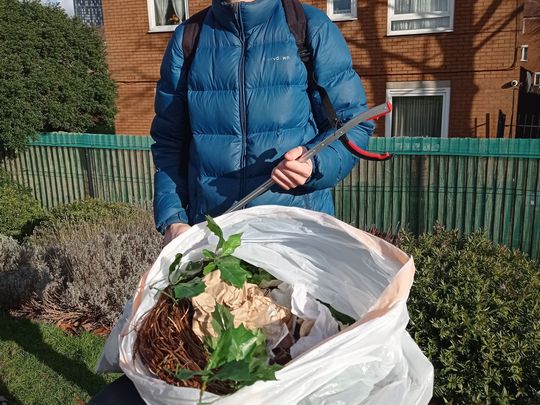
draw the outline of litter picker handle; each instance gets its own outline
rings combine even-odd
[[[245,197],[231,206],[225,213],[233,212],[243,207],[248,203],[269,189],[275,184],[272,178],[270,178],[264,183],[258,187],[253,191]]]
[[[324,139],[309,150],[298,159],[303,162],[308,160],[325,148],[330,144],[344,136],[350,130],[360,123],[365,121],[376,120],[392,111],[392,104],[388,102],[379,105],[368,110],[354,117],[336,129],[333,134]]]

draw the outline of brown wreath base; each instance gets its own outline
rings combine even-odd
[[[159,298],[157,303],[144,317],[139,325],[134,348],[135,356],[139,356],[144,365],[159,378],[169,384],[181,387],[188,387],[201,389],[202,384],[200,377],[194,377],[188,380],[180,380],[175,377],[175,371],[179,369],[186,369],[194,371],[200,371],[205,368],[209,355],[202,343],[192,330],[192,323],[194,311],[190,299],[182,299],[176,304],[167,295],[162,293]],[[234,391],[233,385],[225,382],[217,381],[208,383],[206,390],[219,395],[229,394]]]

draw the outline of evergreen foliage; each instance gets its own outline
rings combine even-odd
[[[463,237],[456,231],[446,231],[437,227],[434,233],[416,238],[404,235],[400,247],[414,257],[417,271],[408,304],[411,321],[409,327],[410,333],[435,367],[434,395],[449,404],[539,404],[540,400],[540,265],[521,253],[495,244],[479,232]]]
[[[43,221],[47,216],[46,211],[42,208],[41,204],[33,195],[31,190],[13,181],[7,172],[0,170],[0,234],[15,238],[20,239],[30,234],[36,225]]]
[[[46,132],[57,131],[82,132],[100,125],[112,127],[116,110],[115,106],[116,88],[109,75],[105,58],[105,46],[100,33],[77,18],[69,18],[60,7],[44,6],[36,0],[0,0],[0,154],[11,156],[24,149],[40,130]]]

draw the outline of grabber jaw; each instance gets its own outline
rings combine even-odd
[[[390,159],[394,156],[388,152],[382,154],[374,153],[367,151],[361,148],[355,144],[345,134],[339,138],[339,139],[346,148],[350,152],[355,156],[361,159],[373,161],[377,161],[382,162]],[[375,116],[371,117],[370,120],[377,120],[382,117],[388,114],[392,111],[392,105],[390,102],[386,102],[387,110],[384,112]]]
[[[363,149],[358,146],[351,141],[347,136],[348,135],[344,135],[339,138],[343,145],[355,156],[361,159],[373,161],[377,161],[382,162],[390,159],[394,156],[388,152],[381,154],[370,152]]]

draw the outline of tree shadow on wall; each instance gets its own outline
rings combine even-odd
[[[516,69],[517,44],[508,61],[501,61],[498,67],[478,67],[478,58],[481,51],[499,34],[510,29],[517,35],[518,27],[518,18],[524,6],[517,1],[511,12],[505,14],[503,18],[496,17],[497,10],[506,3],[502,0],[492,0],[478,18],[474,18],[477,7],[473,1],[459,2],[456,6],[454,32],[442,33],[383,37],[377,34],[381,31],[374,22],[368,27],[375,27],[374,33],[364,33],[365,39],[347,38],[351,49],[365,49],[367,54],[367,60],[355,67],[362,76],[383,85],[373,86],[374,100],[369,100],[374,105],[386,100],[386,82],[411,80],[405,77],[410,76],[417,80],[420,73],[420,80],[448,80],[456,77],[460,86],[452,90],[452,96],[460,94],[459,103],[451,101],[451,115],[456,114],[463,118],[458,122],[453,122],[453,131],[463,136],[475,136],[470,124],[474,120],[472,109],[475,97],[479,89],[471,72],[476,73],[498,71],[510,71]],[[376,0],[365,4],[359,11],[360,21],[372,22],[379,21],[378,16],[386,14],[388,5],[387,0]],[[433,38],[438,45],[441,61],[437,66],[432,61],[440,56],[433,51]],[[421,55],[416,57],[410,55],[410,45],[411,41],[418,45],[413,55]],[[394,63],[405,67],[398,72],[394,71]],[[412,68],[415,73],[407,73],[408,68]],[[402,47],[406,41],[408,47]]]

